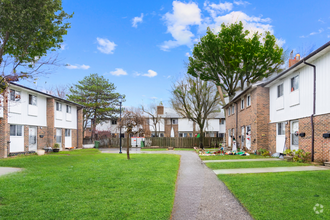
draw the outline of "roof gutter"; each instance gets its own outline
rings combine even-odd
[[[303,59],[304,64],[308,65],[309,66],[313,67],[314,71],[313,84],[313,112],[311,116],[311,123],[312,135],[311,140],[312,138],[311,148],[312,146],[311,152],[311,159],[313,163],[314,161],[314,135],[315,133],[314,128],[314,124],[313,119],[315,114],[316,104],[316,66],[312,64],[308,63],[304,60]]]

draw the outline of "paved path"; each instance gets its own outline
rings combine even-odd
[[[21,171],[23,169],[18,168],[4,167],[0,167],[0,176],[15,172]]]
[[[262,168],[251,168],[231,169],[226,169],[214,170],[212,171],[216,174],[236,174],[255,173],[260,173],[279,172],[286,172],[305,171],[312,171],[325,170],[329,170],[329,168],[318,166],[298,166],[294,167],[282,167]]]
[[[273,159],[243,159],[227,160],[203,160],[204,163],[209,163],[224,162],[250,162],[255,161],[253,162],[260,161],[283,161],[283,160],[275,158],[271,158]]]
[[[224,183],[219,180],[212,170],[211,170],[203,163],[195,152],[187,151],[141,151],[141,153],[156,154],[160,153],[165,154],[181,154],[180,167],[176,184],[176,191],[174,204],[171,219],[174,220],[197,220],[230,219],[249,220],[253,218],[249,214],[227,188]],[[103,152],[108,153],[115,152],[117,151],[99,149]]]

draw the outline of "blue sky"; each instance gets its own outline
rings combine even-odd
[[[50,75],[38,77],[37,85],[38,89],[48,88],[52,85],[70,84],[75,83],[91,73],[97,73],[107,78],[117,86],[117,92],[127,95],[125,106],[137,106],[152,102],[168,104],[170,93],[171,85],[185,73],[185,66],[194,44],[203,35],[208,26],[216,30],[222,22],[228,23],[242,20],[247,29],[255,31],[271,31],[283,47],[302,53],[312,47],[317,48],[330,40],[330,15],[328,11],[330,7],[330,1],[326,0],[309,1],[305,0],[284,0],[270,1],[266,0],[205,1],[117,1],[63,0],[63,7],[66,12],[70,13],[74,12],[74,17],[70,20],[72,28],[68,30],[68,35],[64,37],[64,44],[58,52],[62,65],[56,69]],[[21,82],[34,88],[37,86],[31,82]]]

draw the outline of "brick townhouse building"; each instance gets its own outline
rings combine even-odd
[[[0,97],[0,157],[3,158],[12,153],[36,152],[37,149],[42,149],[45,147],[52,147],[56,143],[60,143],[60,149],[71,148],[82,148],[83,134],[83,106],[24,86],[14,83],[10,83],[5,92]]]
[[[174,109],[165,107],[161,105],[157,107],[157,113],[160,119],[156,126],[159,137],[193,137],[200,132],[197,124],[179,115]],[[224,137],[225,133],[225,117],[223,111],[213,115],[207,122],[205,130],[206,137]],[[113,137],[119,137],[119,128],[117,125],[117,120],[109,120],[108,122],[104,122],[96,126],[97,133],[101,133],[107,131],[111,132]],[[143,127],[146,137],[151,137],[155,136],[155,129],[151,118],[145,115],[145,121]],[[123,128],[122,133],[126,136],[125,131]]]
[[[319,161],[330,161],[330,102],[328,97],[330,93],[330,41],[307,56],[301,59],[298,54],[294,59],[289,59],[289,68],[270,79],[253,85],[238,93],[234,99],[223,108],[226,110],[227,136],[236,138],[238,145],[245,146],[249,146],[245,138],[245,143],[242,139],[243,127],[245,127],[244,134],[250,133],[251,137],[251,150],[256,150],[262,148],[268,149],[271,153],[282,152],[286,149],[296,150],[301,149],[311,153],[312,160]],[[231,146],[232,139],[227,138],[227,145]],[[234,113],[231,111],[234,107]]]

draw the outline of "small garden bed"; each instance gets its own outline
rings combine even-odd
[[[283,167],[302,166],[311,166],[311,164],[304,163],[300,163],[283,161],[259,161],[253,162],[248,161],[250,162],[241,162],[221,163],[205,163],[209,168],[214,169],[226,169],[245,168],[257,168],[276,167]]]

